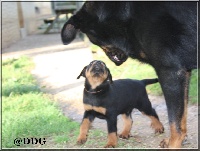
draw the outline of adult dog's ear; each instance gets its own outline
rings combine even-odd
[[[78,23],[76,23],[77,21],[76,22],[76,17],[75,15],[71,17],[64,25],[61,32],[61,36],[63,44],[67,45],[68,44],[72,42],[75,38],[78,30]]]
[[[77,78],[78,80],[81,76],[85,77],[85,73],[87,66],[85,66],[78,77]]]
[[[113,82],[112,79],[112,76],[109,69],[107,67],[108,75],[108,79],[112,85]]]

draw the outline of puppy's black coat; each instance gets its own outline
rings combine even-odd
[[[75,37],[78,30],[79,30],[87,35],[91,42],[101,47],[109,58],[117,65],[121,65],[128,57],[135,58],[143,62],[146,62],[154,67],[159,79],[166,101],[171,134],[169,139],[166,139],[161,142],[161,147],[180,148],[183,140],[187,133],[187,128],[186,124],[187,118],[188,88],[191,70],[197,68],[197,2],[86,2],[81,9],[66,22],[62,30],[61,35],[63,43],[66,44],[70,43]]]
[[[146,85],[151,84],[158,82],[158,79],[147,79],[139,81],[139,80],[124,79],[112,81],[112,77],[109,70],[106,66],[102,61],[98,61],[94,60],[90,65],[86,66],[78,77],[83,76],[86,78],[85,83],[85,87],[83,96],[83,100],[85,111],[83,119],[80,130],[80,134],[78,139],[78,143],[82,143],[86,141],[86,136],[88,129],[88,123],[91,123],[94,119],[96,117],[107,120],[108,134],[108,144],[104,147],[115,147],[117,144],[117,116],[121,114],[123,115],[124,125],[124,129],[119,136],[123,138],[127,138],[130,136],[130,132],[132,123],[131,113],[134,108],[136,108],[144,114],[148,116],[152,121],[152,126],[156,132],[162,133],[165,130],[160,122],[155,110],[152,107],[147,94],[145,87]]]

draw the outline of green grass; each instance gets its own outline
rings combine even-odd
[[[120,66],[116,66],[105,54],[98,46],[92,45],[90,47],[93,53],[93,58],[97,60],[101,60],[105,62],[108,68],[109,68],[113,78],[115,79],[119,79],[128,78],[142,80],[140,79],[151,78],[157,78],[157,76],[154,70],[150,65],[146,64],[140,62],[135,59],[128,58],[128,60],[121,65]],[[192,73],[190,84],[189,94],[189,98],[193,104],[197,102],[197,70],[193,70]],[[163,95],[161,88],[159,83],[151,85],[150,85],[146,87],[149,94],[156,95]]]
[[[52,101],[48,95],[41,92],[40,91],[34,79],[30,73],[30,71],[33,67],[32,60],[31,62],[29,58],[23,57],[22,58],[3,61],[2,66],[2,128],[2,147],[5,148],[16,147],[13,143],[14,139],[19,137],[23,138],[24,137],[45,137],[54,136],[55,139],[61,135],[65,134],[65,138],[67,141],[67,136],[74,131],[78,131],[79,127],[79,124],[65,117],[58,108],[56,104]]]
[[[190,81],[189,90],[189,98],[192,103],[197,103],[198,101],[197,97],[198,99],[198,91],[197,93],[198,88],[196,88],[200,86],[197,85],[198,83],[197,84],[198,78],[197,79],[198,74],[198,70],[193,70],[192,73]]]

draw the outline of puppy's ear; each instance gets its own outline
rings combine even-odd
[[[87,66],[85,66],[78,77],[77,78],[78,80],[81,76],[85,77],[85,73]]]
[[[72,42],[75,38],[78,30],[78,25],[77,20],[75,15],[71,17],[64,25],[61,32],[61,37],[63,44],[67,45],[68,44]]]
[[[109,69],[107,67],[108,75],[108,79],[112,85],[113,82],[112,79],[112,76]]]

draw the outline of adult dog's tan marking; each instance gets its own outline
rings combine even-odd
[[[147,58],[144,52],[142,50],[140,53],[141,58],[144,58],[142,59]]]
[[[171,134],[169,142],[169,146],[167,147],[172,148],[181,148],[181,142],[182,144],[181,135],[178,131],[177,132],[176,125],[177,124],[173,123],[171,125],[170,123],[170,128]]]
[[[188,87],[189,83],[191,74],[191,72],[186,72],[186,79],[185,83],[184,96],[184,111],[181,122],[181,134],[182,132],[181,137],[182,141],[184,140],[187,133],[187,112],[188,98],[188,90],[189,92]]]
[[[184,91],[184,108],[182,117],[180,127],[180,132],[178,132],[176,128],[176,124],[174,123],[170,124],[171,135],[170,138],[167,138],[162,141],[161,140],[160,146],[163,148],[181,148],[181,145],[187,134],[187,113],[188,97],[188,91],[189,79],[191,75],[191,72],[185,72],[186,76],[185,86]],[[181,73],[179,72],[183,72],[183,71],[179,71],[178,75],[179,74]]]

